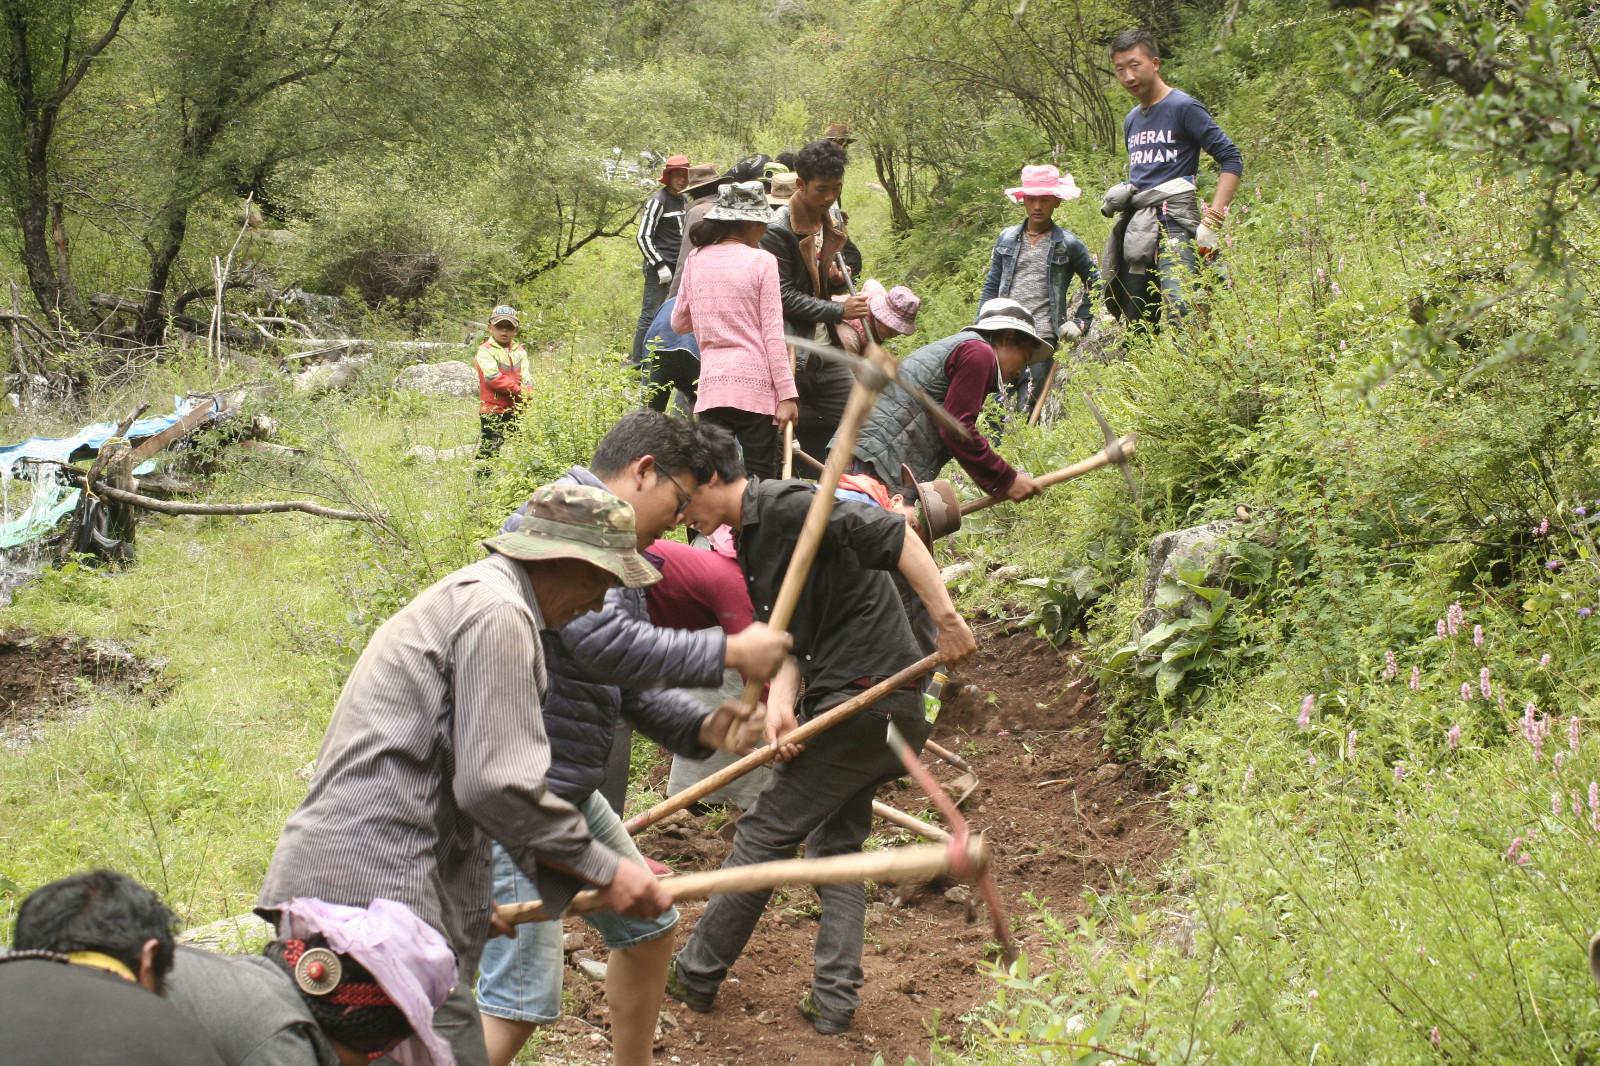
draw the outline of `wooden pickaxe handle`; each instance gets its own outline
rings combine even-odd
[[[884,821],[910,831],[927,839],[938,841],[948,841],[951,835],[948,831],[882,802],[874,800],[872,806],[873,813]]]
[[[923,746],[924,752],[931,754],[963,772],[968,773],[973,773],[972,767],[963,757],[931,740],[926,740]]]
[[[890,693],[907,685],[933,670],[940,662],[940,654],[932,653],[848,700],[818,715],[778,738],[778,744],[802,743],[857,713]],[[778,749],[766,745],[628,820],[624,826],[630,834],[635,834],[674,812],[688,807],[775,758]]]
[[[1116,462],[1109,449],[1104,449],[1092,456],[1079,462],[1043,475],[1035,480],[1041,488],[1047,488],[1081,476]],[[963,516],[1009,501],[1004,496],[987,496],[976,500],[969,501],[961,505],[960,512]],[[1138,437],[1134,433],[1122,437],[1118,440],[1125,461],[1134,454]]]
[[[853,883],[869,879],[885,883],[927,880],[951,874],[951,848],[941,844],[928,844],[811,859],[794,859],[760,863],[665,878],[658,883],[674,902],[702,899],[721,894],[770,889],[793,883],[820,885]],[[548,920],[561,916],[547,912],[541,901],[497,905],[496,915],[509,924]],[[564,913],[574,915],[597,912],[607,908],[598,889],[578,893]],[[991,858],[990,848],[980,838],[970,841],[968,857],[977,874],[987,869]]]

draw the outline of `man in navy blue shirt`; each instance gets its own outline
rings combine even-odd
[[[1242,175],[1242,155],[1201,103],[1183,91],[1169,87],[1161,77],[1159,47],[1150,32],[1136,29],[1119,32],[1110,47],[1117,80],[1139,101],[1124,119],[1124,134],[1129,156],[1129,180],[1108,190],[1101,209],[1106,216],[1120,215],[1100,265],[1110,284],[1111,309],[1126,318],[1154,320],[1165,303],[1175,318],[1187,313],[1184,284],[1191,284],[1198,257],[1213,259],[1219,246],[1218,234]],[[1199,155],[1204,150],[1221,169],[1213,199],[1201,215],[1197,193]],[[1160,302],[1150,300],[1152,284],[1160,289]]]

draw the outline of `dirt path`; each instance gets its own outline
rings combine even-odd
[[[1110,888],[1115,877],[1151,873],[1173,844],[1162,823],[1163,799],[1140,768],[1107,763],[1090,683],[1074,664],[1034,637],[1018,635],[985,642],[978,665],[953,679],[971,685],[945,704],[934,738],[969,759],[983,783],[965,807],[973,828],[986,830],[997,854],[997,878],[1021,946],[1028,951],[1043,940],[1039,921],[1022,898],[1024,892],[1048,899],[1057,915],[1076,913],[1083,888]],[[954,1040],[963,1032],[962,1015],[989,998],[993,985],[975,971],[990,937],[986,916],[969,925],[964,904],[946,898],[947,885],[880,887],[869,894],[863,999],[850,1035],[819,1037],[794,1009],[809,985],[817,897],[807,888],[778,894],[709,1015],[697,1015],[669,999],[658,1061],[713,1066],[742,1061],[837,1066],[870,1064],[877,1054],[896,1066],[909,1055],[927,1060],[932,1031]],[[540,1062],[605,1063],[605,1008],[601,990],[569,967],[567,983],[576,1001],[574,1015],[548,1034]],[[641,836],[642,849],[680,870],[715,868],[729,847],[702,818],[687,824],[654,829]],[[925,808],[919,792],[909,787],[886,789],[879,798],[915,813]],[[569,931],[581,931],[580,955],[604,958],[599,941],[585,925],[571,922]],[[698,919],[703,905],[691,904],[685,910],[684,932]],[[955,775],[941,763],[936,772],[946,782]]]

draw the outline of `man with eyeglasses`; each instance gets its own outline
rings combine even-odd
[[[709,712],[702,701],[681,689],[719,686],[725,665],[749,679],[768,680],[778,671],[792,640],[760,623],[733,635],[662,628],[651,625],[646,599],[629,589],[611,589],[602,608],[543,636],[550,685],[542,713],[551,744],[550,791],[581,810],[596,841],[644,864],[619,818],[628,781],[631,723],[674,753],[707,757],[698,737]],[[588,468],[574,465],[560,481],[604,489],[632,504],[641,549],[675,526],[712,470],[710,458],[693,427],[683,420],[647,409],[627,414],[601,441]],[[477,994],[492,1066],[509,1064],[537,1026],[559,1020],[562,935],[559,921],[522,927],[516,939],[490,941],[480,963]],[[638,919],[607,913],[586,916],[612,949],[605,976],[616,1066],[648,1065],[678,913],[670,909],[657,919]],[[495,850],[495,902],[508,903],[537,898],[537,891],[505,853]]]

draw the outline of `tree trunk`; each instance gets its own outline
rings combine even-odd
[[[161,343],[166,326],[165,293],[173,265],[181,251],[187,227],[188,202],[179,201],[168,205],[163,209],[156,228],[157,239],[150,254],[150,267],[145,287],[146,291],[139,308],[135,330],[140,344],[156,345]]]

